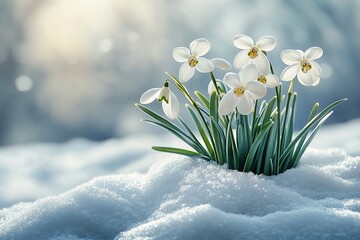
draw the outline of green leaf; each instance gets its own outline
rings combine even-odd
[[[226,151],[226,157],[229,168],[234,169],[240,169],[236,160],[238,159],[236,146],[232,131],[232,126],[233,118],[236,113],[233,112],[231,115],[226,131],[226,141],[225,145]]]
[[[215,146],[218,160],[219,164],[222,165],[225,163],[225,159],[226,159],[224,148],[225,144],[225,138],[224,133],[223,131],[219,125],[211,115],[210,120],[211,118],[211,128],[213,133]]]
[[[292,157],[296,159],[300,152],[305,141],[309,131],[311,130],[309,129],[310,130],[306,131],[299,141],[296,145],[296,146],[295,150]],[[315,103],[311,111],[309,116],[308,121],[309,122],[314,118],[319,106],[319,103]]]
[[[265,109],[266,109],[263,120],[264,123],[265,121],[265,123],[269,121],[272,113],[274,110],[275,104],[277,100],[277,98],[275,95],[269,102],[266,107]]]
[[[347,100],[346,98],[342,99],[341,99],[331,104],[323,110],[318,114],[309,122],[305,126],[297,135],[292,141],[282,154],[280,158],[280,163],[282,164],[289,153],[293,151],[294,147],[304,134],[306,134],[309,129],[314,126],[314,124],[320,120],[330,112],[334,107],[343,102]]]
[[[161,127],[167,130],[172,133],[186,143],[196,151],[198,151],[198,152],[208,156],[209,155],[205,149],[200,145],[202,144],[198,144],[192,140],[192,139],[180,132],[177,132],[173,129],[172,129],[160,122],[159,122],[152,120],[145,119],[144,122],[150,123]]]
[[[312,141],[313,139],[316,135],[321,126],[324,124],[327,119],[333,112],[334,111],[331,111],[322,119],[310,134],[308,138],[306,139],[305,144],[304,142],[301,146],[301,149],[293,159],[295,160],[293,162],[290,167],[289,165],[288,168],[290,168],[295,167],[305,151]]]
[[[276,121],[278,121],[277,117],[274,117],[275,122],[270,131],[266,143],[265,155],[264,162],[264,166],[263,173],[266,175],[272,175],[273,173],[273,166],[272,161],[276,147],[276,140],[277,126]]]
[[[184,149],[178,148],[169,147],[153,146],[152,149],[158,151],[169,153],[171,153],[183,155],[193,157],[206,157],[200,154],[199,153]]]
[[[210,99],[210,116],[211,116],[216,120],[214,121],[218,122],[218,100],[216,92],[214,92],[216,91],[212,92]]]
[[[264,167],[264,161],[265,149],[267,142],[268,137],[269,135],[269,131],[264,135],[263,139],[260,144],[257,151],[256,152],[255,158],[256,160],[253,164],[254,170],[253,168],[253,172],[256,174],[260,174],[263,173],[263,169],[260,168],[263,167]]]
[[[209,101],[201,92],[195,91],[195,94],[204,105],[207,109],[210,109],[210,103]]]
[[[181,123],[188,133],[189,136],[191,136],[194,143],[194,144],[198,145],[199,149],[203,150],[202,151],[202,153],[206,153],[206,151],[204,147],[202,145],[198,140],[194,134],[193,134],[191,130],[182,119],[181,117],[176,118],[178,119],[180,123]]]
[[[297,97],[297,93],[295,92],[293,96],[291,109],[289,123],[288,121],[287,129],[288,127],[285,137],[285,146],[286,146],[291,142],[293,134],[294,127],[294,123],[296,108]]]
[[[166,125],[172,129],[173,129],[178,132],[182,132],[182,129],[181,129],[177,126],[169,121],[163,117],[159,115],[151,110],[145,107],[140,104],[135,104],[135,106],[139,108],[142,111],[151,117],[159,122],[164,123],[162,124]]]
[[[270,121],[266,123],[261,131],[251,146],[245,162],[245,165],[243,171],[245,172],[249,172],[253,164],[253,162],[255,159],[255,155],[257,151],[259,146],[264,140],[264,138],[271,127],[274,123],[271,119]]]
[[[197,114],[195,112],[191,106],[187,104],[186,106],[195,123],[202,138],[208,150],[208,151],[214,161],[216,156],[215,156],[213,147],[211,145],[210,140],[209,140],[207,135],[205,131],[203,126],[198,118]],[[206,124],[208,123],[203,123]]]

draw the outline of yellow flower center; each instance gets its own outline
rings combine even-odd
[[[262,83],[265,84],[267,81],[266,77],[261,75],[262,76],[259,76],[257,80]]]
[[[305,60],[305,59],[300,62],[302,72],[305,73],[307,73],[310,69],[311,71],[312,66],[311,65],[308,61],[309,60]]]
[[[252,47],[248,53],[248,55],[251,59],[255,59],[258,55],[258,48],[254,47]]]
[[[188,60],[188,63],[191,68],[193,68],[198,64],[198,60],[195,56],[191,56]]]
[[[245,88],[243,87],[238,87],[236,88],[235,88],[233,92],[234,92],[234,93],[237,97],[241,97],[244,93],[245,92]]]

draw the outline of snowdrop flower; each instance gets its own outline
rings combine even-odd
[[[204,38],[200,38],[195,40],[190,43],[190,49],[183,47],[178,47],[174,49],[172,53],[174,59],[178,62],[184,62],[180,68],[179,73],[179,79],[181,82],[185,82],[191,79],[195,73],[195,69],[202,73],[206,73],[210,72],[214,70],[214,65],[211,61],[201,56],[205,55],[209,51],[211,46],[208,40]]]
[[[162,106],[163,110],[167,117],[171,118],[169,119],[174,119],[178,116],[179,112],[179,103],[177,98],[170,90],[168,86],[168,82],[165,82],[163,87],[161,88],[154,88],[150,89],[143,94],[140,99],[140,103],[142,104],[146,104],[150,103],[156,99],[159,101],[162,101]]]
[[[264,97],[267,91],[263,84],[257,81],[258,75],[258,70],[255,64],[249,64],[242,69],[239,74],[233,73],[228,73],[225,75],[223,80],[225,84],[231,88],[221,100],[219,106],[219,115],[226,115],[233,111],[236,108],[242,115],[246,115],[250,114],[253,110],[254,106],[254,99],[258,99]]]
[[[231,70],[232,67],[230,63],[224,59],[220,58],[215,58],[211,59],[211,61],[216,69],[217,68],[218,68],[222,70]]]
[[[233,43],[237,48],[242,49],[235,57],[234,62],[234,67],[238,69],[242,68],[242,67],[251,62],[252,62],[262,69],[265,68],[269,68],[269,62],[266,56],[262,51],[266,51],[266,52],[270,51],[274,49],[276,45],[276,39],[271,36],[264,36],[258,39],[255,44],[252,38],[246,35],[236,35],[233,39]]]
[[[295,78],[296,74],[300,83],[306,86],[314,86],[318,85],[322,73],[321,68],[314,60],[320,58],[323,54],[323,50],[318,47],[311,47],[304,52],[300,50],[285,50],[281,52],[281,58],[283,62],[289,66],[285,68],[281,74],[281,79],[285,81],[289,81]]]
[[[213,82],[214,81],[210,81],[208,85],[208,93],[210,97],[212,93],[212,92],[216,91],[216,88]],[[223,91],[219,86],[219,82],[221,82],[221,80],[220,79],[216,79],[216,81],[218,85],[218,89],[220,93],[220,96],[224,96],[224,92]]]
[[[270,69],[267,67],[263,69],[259,69],[258,67],[258,74],[257,81],[263,84],[264,84],[265,87],[270,88],[274,88],[279,85],[279,81],[277,77],[274,75],[270,73]]]

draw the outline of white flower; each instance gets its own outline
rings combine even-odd
[[[285,50],[281,52],[281,58],[283,62],[289,66],[285,68],[281,74],[281,79],[287,81],[294,79],[296,75],[300,83],[306,86],[314,86],[318,85],[322,73],[321,68],[314,60],[320,58],[323,54],[323,50],[318,47],[311,47],[304,52],[300,50]]]
[[[274,88],[279,85],[279,81],[277,77],[274,75],[270,73],[270,69],[268,68],[260,69],[258,66],[258,74],[257,81],[263,83],[265,87],[270,88]]]
[[[233,43],[237,48],[242,49],[235,57],[234,62],[234,67],[238,69],[242,68],[242,67],[251,62],[255,63],[260,69],[269,68],[269,62],[266,56],[262,51],[266,51],[266,52],[270,51],[274,49],[276,45],[276,39],[271,36],[264,36],[258,39],[255,44],[252,38],[246,35],[236,35],[233,39]]]
[[[231,65],[227,60],[220,58],[215,58],[211,59],[212,64],[213,62],[214,67],[218,68],[222,70],[231,70],[232,66]]]
[[[223,80],[225,84],[231,88],[221,100],[219,106],[219,115],[226,115],[232,112],[236,108],[242,115],[247,115],[253,111],[254,105],[254,99],[258,99],[264,97],[267,91],[263,84],[260,83],[256,80],[258,76],[258,71],[257,67],[253,64],[249,64],[242,69],[239,74],[233,73],[228,73],[225,75]]]
[[[210,97],[212,93],[212,92],[216,91],[216,88],[213,81],[210,81],[208,85],[208,93]],[[218,89],[220,93],[220,96],[223,96],[224,94],[223,90],[219,87],[219,84],[221,84],[221,80],[220,79],[216,79],[217,85],[218,85]]]
[[[181,82],[185,82],[191,79],[195,73],[195,69],[202,73],[206,73],[210,72],[214,70],[214,64],[209,60],[205,58],[201,57],[209,51],[211,46],[208,40],[204,38],[193,40],[190,45],[190,50],[185,47],[178,47],[174,49],[172,53],[174,59],[178,62],[184,62],[180,68],[179,73],[179,79]]]
[[[179,103],[176,97],[170,90],[166,81],[164,85],[162,88],[154,88],[150,89],[143,94],[140,99],[140,103],[142,104],[146,104],[150,103],[156,99],[159,101],[162,101],[162,106],[163,110],[167,117],[171,118],[169,119],[174,119],[178,116],[179,112]]]

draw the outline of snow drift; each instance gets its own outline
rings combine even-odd
[[[360,234],[360,157],[353,157],[338,149],[321,150],[312,148],[306,152],[299,167],[287,171],[281,175],[268,177],[228,170],[224,167],[200,159],[182,158],[161,161],[152,166],[147,174],[131,173],[96,178],[58,196],[41,199],[31,203],[22,203],[0,211],[0,239],[168,239],[330,239],[357,239]]]

